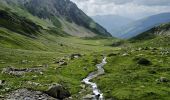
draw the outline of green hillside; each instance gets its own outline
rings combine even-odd
[[[91,81],[97,83],[98,89],[103,93],[105,100],[169,100],[170,96],[169,95],[170,91],[169,87],[170,83],[170,47],[169,24],[164,24],[153,29],[131,40],[122,40],[111,37],[102,27],[98,25],[83,14],[81,15],[80,9],[75,15],[79,13],[75,20],[70,14],[70,8],[78,8],[68,0],[52,0],[52,4],[47,1],[43,0],[42,4],[39,6],[40,0],[0,0],[1,4],[0,5],[0,100],[6,100],[10,98],[10,96],[14,95],[14,91],[22,89],[27,89],[30,91],[40,91],[44,94],[46,94],[49,87],[54,84],[59,84],[63,86],[65,90],[69,90],[71,97],[66,100],[82,100],[87,95],[93,95],[92,90],[90,86],[82,83],[82,80],[92,72],[96,71],[97,69],[95,65],[101,63],[102,57],[107,56],[107,64],[104,66],[105,74],[97,77]],[[56,15],[50,16],[48,9],[44,10],[44,6],[47,2],[47,8],[53,9],[54,8],[53,4],[58,3],[56,5],[64,3],[68,3],[68,8],[62,8],[61,13],[55,13]],[[16,94],[16,98],[24,96],[18,92]],[[57,7],[54,12],[60,11]],[[92,21],[89,28],[89,20]],[[29,97],[34,96],[30,94]],[[31,10],[32,6],[34,9]],[[26,92],[24,95],[29,93]],[[18,100],[13,98],[11,99]],[[55,93],[59,93],[55,91]]]

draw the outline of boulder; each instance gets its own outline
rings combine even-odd
[[[63,87],[62,85],[58,84],[51,86],[45,93],[49,94],[48,95],[61,100],[65,98],[67,98],[71,96],[70,92]]]

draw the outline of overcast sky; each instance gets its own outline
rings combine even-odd
[[[116,15],[120,15],[126,17],[135,18],[133,19],[138,19],[152,15],[165,12],[170,12],[170,0],[70,0],[76,3],[80,9],[82,9],[86,14],[90,16],[101,15],[111,15],[109,14]]]

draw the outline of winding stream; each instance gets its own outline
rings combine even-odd
[[[105,73],[103,67],[107,62],[106,61],[106,57],[104,57],[101,63],[96,65],[97,69],[98,69],[97,72],[94,72],[90,73],[85,79],[84,78],[82,82],[83,82],[88,85],[92,85],[91,86],[93,90],[94,98],[94,100],[103,100],[104,99],[103,95],[98,88],[96,83],[91,82],[89,81],[99,76],[100,75],[104,74]]]

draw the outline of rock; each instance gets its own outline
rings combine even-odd
[[[38,86],[43,86],[39,83],[28,81],[27,83],[31,85]]]
[[[156,81],[163,82],[169,82],[169,80],[165,77],[159,77],[161,78]]]
[[[9,91],[11,89],[7,87],[6,86],[5,91]]]
[[[5,97],[4,96],[5,100],[57,100],[55,98],[51,97],[48,95],[39,91],[35,91],[26,89],[18,89],[20,90],[16,90],[12,92],[9,94],[8,93]]]
[[[85,89],[86,86],[83,84],[79,86],[83,89]]]
[[[45,73],[41,72],[39,73],[42,75]]]
[[[5,80],[0,80],[0,85],[3,85],[5,82]]]
[[[15,68],[10,66],[6,68],[4,68],[2,69],[2,73],[5,73],[10,75],[21,76],[25,74],[25,73],[32,72],[42,72],[43,69],[41,68]]]
[[[58,66],[62,66],[67,65],[66,59],[64,57],[59,60],[54,62],[54,63],[60,65]]]
[[[138,47],[138,51],[141,51],[142,50],[141,46],[139,49]]]
[[[46,93],[51,96],[58,99],[62,99],[67,98],[71,96],[70,92],[63,87],[62,85],[58,84],[52,86],[44,93]]]
[[[91,100],[95,98],[95,96],[90,94],[88,94],[82,98],[86,100]]]
[[[58,64],[61,66],[67,65],[67,62],[63,61],[60,61]]]
[[[124,54],[121,55],[123,56],[129,56],[129,54],[128,53],[124,53]]]
[[[78,53],[76,54],[72,54],[71,53],[70,58],[73,59],[82,57],[82,55]]]

